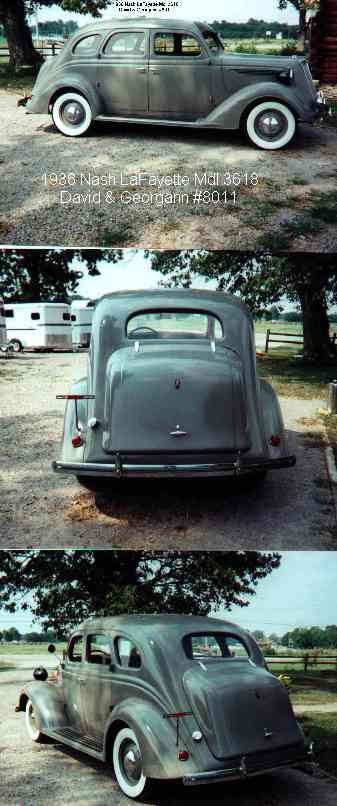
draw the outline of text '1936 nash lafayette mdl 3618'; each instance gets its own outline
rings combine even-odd
[[[247,309],[237,297],[220,292],[175,289],[168,290],[116,292],[101,298],[94,312],[87,375],[76,383],[69,394],[59,396],[67,399],[63,436],[60,456],[53,464],[54,470],[77,475],[80,482],[94,490],[102,479],[129,476],[236,476],[251,474],[259,478],[271,469],[295,465],[295,457],[289,453],[280,407],[271,385],[257,377],[253,320]]]
[[[130,798],[140,798],[146,795],[153,779],[181,779],[185,785],[205,784],[255,776],[284,766],[301,765],[312,753],[294,716],[286,688],[266,667],[263,656],[253,637],[234,624],[213,618],[175,615],[99,617],[88,621],[71,636],[56,682],[49,681],[47,671],[40,667],[34,673],[36,681],[28,684],[21,693],[16,711],[25,711],[28,733],[36,743],[46,736],[104,761],[112,762],[119,786]]]
[[[93,121],[128,122],[229,130],[242,129],[253,144],[264,149],[279,149],[291,142],[299,122],[311,123],[326,112],[325,99],[315,88],[307,60],[302,56],[264,56],[227,53],[219,36],[206,24],[189,21],[142,18],[100,20],[79,30],[58,55],[42,66],[27,106],[28,114],[52,114],[55,126],[65,135],[78,136],[86,132]]]

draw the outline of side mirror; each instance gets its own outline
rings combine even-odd
[[[54,644],[49,644],[48,647],[48,652],[53,654],[54,653],[56,652],[56,648]]]

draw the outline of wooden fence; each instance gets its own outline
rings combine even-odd
[[[56,42],[50,42],[47,44],[43,44],[35,49],[43,56],[48,57],[56,56],[63,48],[64,43],[55,41]],[[0,46],[0,60],[9,58],[9,50],[7,46]]]
[[[283,669],[287,670],[287,667],[300,667],[306,672],[309,668],[314,669],[330,668],[337,671],[337,655],[333,655],[329,656],[325,655],[317,655],[313,652],[308,651],[307,654],[281,657],[280,656],[276,657],[266,657],[265,659],[269,669],[273,672],[273,667],[280,667]],[[291,668],[289,668],[289,672],[291,672]]]
[[[296,333],[276,331],[272,331],[271,329],[267,329],[266,335],[265,352],[267,353],[269,348],[269,344],[275,342],[273,343],[295,344],[299,344],[303,347],[303,333]],[[332,344],[336,344],[337,337],[337,333],[335,331],[331,337]],[[276,336],[276,338],[272,337]]]

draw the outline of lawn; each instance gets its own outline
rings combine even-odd
[[[289,675],[291,679],[290,697],[293,705],[316,705],[327,704],[331,702],[337,703],[337,670],[326,670],[320,671],[319,669],[314,671],[310,670],[306,673],[302,671],[292,671]]]
[[[30,643],[15,643],[11,642],[3,645],[0,644],[0,662],[3,657],[7,658],[13,655],[30,655],[48,653],[48,642]],[[66,648],[66,644],[63,642],[55,642],[56,653],[59,654]]]
[[[313,713],[301,715],[298,719],[306,736],[309,740],[314,742],[315,756],[321,768],[327,772],[335,776],[337,775],[337,713],[325,714],[311,712]]]
[[[337,370],[333,365],[310,365],[303,362],[301,358],[296,358],[294,354],[295,348],[277,348],[262,357],[257,357],[257,370],[260,377],[271,383],[278,395],[300,399],[327,399],[327,385],[332,376]]]

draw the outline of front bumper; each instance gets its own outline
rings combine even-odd
[[[186,786],[220,783],[226,780],[240,780],[265,774],[269,772],[275,771],[283,767],[297,767],[306,763],[312,763],[312,747],[307,748],[297,746],[288,749],[246,756],[236,759],[236,763],[226,769],[194,773],[183,777],[183,784]]]
[[[115,477],[164,477],[227,476],[241,476],[267,470],[294,466],[296,462],[296,457],[292,455],[274,459],[270,458],[254,461],[244,460],[239,457],[234,461],[226,462],[212,462],[198,463],[178,464],[130,463],[119,454],[113,463],[69,462],[64,462],[57,460],[52,463],[52,467],[55,472],[85,476],[106,478]]]

